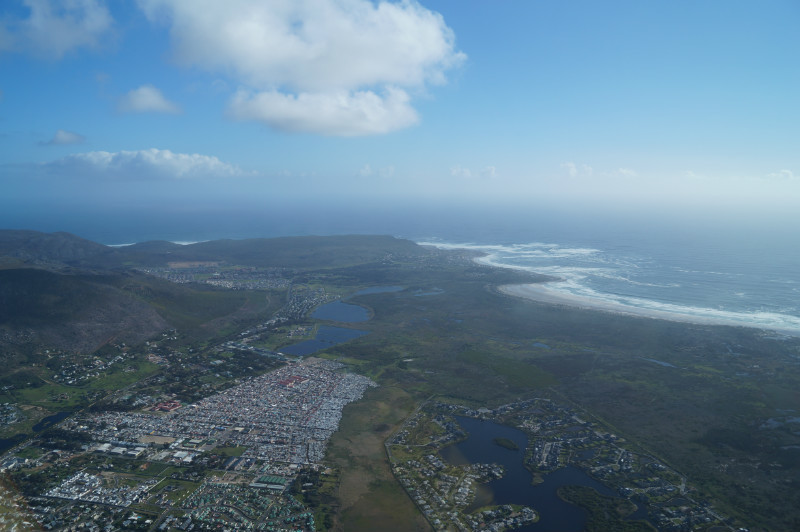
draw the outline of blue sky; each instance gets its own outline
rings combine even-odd
[[[800,3],[793,1],[564,2],[544,0],[380,2],[365,0],[67,0],[6,0],[0,4],[0,209],[11,211],[176,204],[233,205],[282,200],[469,203],[655,205],[666,210],[751,207],[754,212],[789,213],[800,200]]]

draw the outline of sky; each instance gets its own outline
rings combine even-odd
[[[796,0],[672,2],[524,0],[227,0],[4,0],[0,4],[0,211],[0,224],[12,226],[35,221],[36,212],[113,212],[117,209],[165,209],[188,205],[221,210],[279,202],[391,205],[396,203],[554,205],[656,208],[679,215],[687,209],[745,211],[754,216],[783,216],[800,203],[800,4]]]

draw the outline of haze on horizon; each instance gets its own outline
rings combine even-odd
[[[9,0],[0,7],[0,206],[2,227],[35,226],[38,215],[50,212],[114,214],[176,207],[219,213],[286,203],[314,205],[501,205],[650,212],[655,205],[664,217],[729,211],[739,217],[787,219],[800,199],[800,152],[797,148],[800,107],[797,103],[800,6],[794,1],[645,4],[640,2],[503,2],[308,0],[208,2],[172,0],[102,1]]]

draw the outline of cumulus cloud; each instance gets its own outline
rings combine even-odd
[[[135,113],[150,112],[176,114],[181,112],[179,107],[165,98],[159,89],[150,84],[146,84],[129,92],[121,98],[118,106],[121,111],[126,112],[137,112]]]
[[[0,22],[0,51],[7,50],[28,51],[53,59],[59,59],[71,51],[84,47],[92,48],[98,46],[112,31],[113,20],[105,4],[97,0],[23,0],[22,4],[29,10],[29,17],[20,19],[8,19]]]
[[[465,166],[457,165],[450,168],[450,176],[458,178],[467,179],[478,178],[490,180],[497,177],[497,171],[495,166],[487,166],[476,172]]]
[[[772,172],[766,176],[768,179],[785,181],[797,179],[795,178],[799,177],[795,175],[794,172],[788,169],[783,169],[776,172]]]
[[[138,0],[150,20],[169,23],[176,61],[182,64],[230,74],[247,88],[236,94],[231,104],[231,115],[240,120],[256,120],[282,130],[349,136],[385,133],[414,125],[419,119],[410,105],[408,91],[424,89],[427,85],[445,83],[445,71],[462,63],[466,56],[456,50],[454,34],[440,15],[425,8],[414,0],[395,2],[360,0],[231,0],[225,3],[214,0]]]
[[[324,93],[301,93],[297,95],[287,94],[276,91],[261,92],[253,94],[242,90],[235,94],[230,105],[230,116],[242,120],[259,120],[277,129],[293,132],[315,133],[330,136],[356,136],[385,133],[415,124],[418,120],[416,112],[409,104],[408,94],[398,89],[387,89],[385,96],[381,96],[371,91]]]
[[[592,167],[588,165],[584,164],[579,165],[573,162],[565,162],[560,165],[562,169],[566,170],[567,174],[571,177],[589,177],[593,175],[594,171]]]
[[[377,169],[373,169],[370,164],[366,164],[358,171],[357,175],[364,178],[368,177],[372,177],[376,176],[381,178],[386,179],[393,177],[395,170],[395,166],[388,166]]]
[[[153,148],[148,150],[110,152],[98,151],[75,154],[45,164],[46,170],[68,176],[115,179],[196,179],[226,177],[238,177],[252,175],[237,166],[221,161],[217,157],[198,154],[175,153],[169,150],[161,150]]]
[[[457,166],[451,167],[450,172],[451,176],[455,177],[464,178],[472,178],[472,173],[470,169],[463,167],[459,165],[455,165]]]
[[[373,175],[373,170],[370,164],[366,164],[358,171],[358,175],[362,177],[369,177]]]
[[[576,165],[572,162],[561,163],[561,168],[565,169],[570,177],[576,177],[578,174],[578,170]]]
[[[51,140],[42,144],[47,145],[64,145],[81,144],[86,140],[84,136],[74,132],[59,129]]]
[[[619,168],[617,171],[618,174],[624,177],[637,177],[639,173],[632,169],[626,168]]]

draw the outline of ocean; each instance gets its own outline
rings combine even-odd
[[[760,328],[800,336],[800,242],[793,227],[800,226],[779,217],[770,218],[752,213],[659,215],[649,212],[598,210],[518,207],[505,209],[474,205],[468,208],[430,203],[397,207],[293,205],[238,210],[196,211],[179,210],[157,213],[66,213],[0,221],[4,228],[22,228],[46,231],[67,231],[104,244],[115,245],[152,240],[190,242],[225,238],[245,238],[319,234],[389,234],[444,248],[469,248],[487,254],[480,261],[495,266],[522,269],[557,277],[560,281],[548,284],[549,290],[569,296],[644,313],[652,311],[680,317]]]
[[[564,300],[594,302],[594,306],[683,321],[754,327],[800,336],[800,281],[796,271],[771,267],[745,268],[746,261],[738,261],[735,254],[708,256],[686,253],[686,249],[650,248],[632,249],[609,242],[597,241],[588,243],[552,242],[523,242],[500,245],[469,242],[446,242],[434,239],[425,243],[446,249],[467,248],[487,254],[478,261],[489,265],[519,269],[553,276],[559,280],[547,284],[548,292],[565,295]]]

